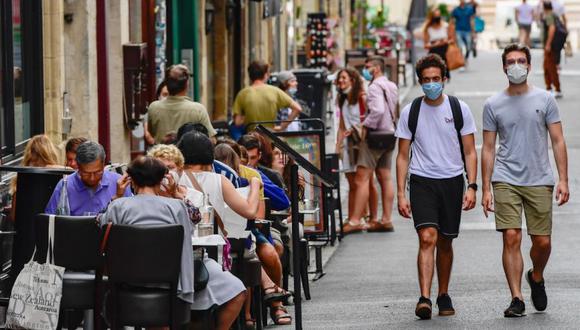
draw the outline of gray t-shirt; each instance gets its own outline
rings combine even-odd
[[[527,186],[555,185],[554,178],[548,154],[548,125],[560,122],[558,106],[553,96],[545,90],[531,86],[527,94],[515,96],[509,96],[505,90],[489,98],[484,105],[483,120],[483,130],[497,132],[499,136],[499,148],[497,152],[492,178],[492,182],[503,182],[514,185]]]
[[[101,224],[104,225],[108,223],[141,226],[148,226],[170,224],[180,224],[184,226],[184,237],[181,261],[181,270],[178,289],[180,298],[185,301],[193,304],[193,263],[192,244],[191,237],[193,232],[187,209],[183,201],[159,196],[147,195],[136,195],[133,197],[126,197],[117,199],[110,203],[105,214],[100,219]]]

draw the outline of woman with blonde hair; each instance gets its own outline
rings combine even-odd
[[[27,144],[24,151],[23,158],[20,165],[26,167],[62,167],[59,163],[57,149],[47,135],[36,135],[31,138]],[[14,211],[15,213],[16,200],[17,176],[12,180],[9,193],[12,197],[12,207],[9,219],[14,220],[15,218]]]

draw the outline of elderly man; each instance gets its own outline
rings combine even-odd
[[[76,151],[76,162],[78,165],[78,170],[73,174],[68,176],[66,180],[66,185],[70,214],[74,216],[87,215],[91,215],[99,213],[106,209],[111,200],[121,197],[132,195],[129,187],[130,181],[126,175],[122,176],[116,173],[105,170],[105,153],[104,149],[99,143],[88,141],[79,145]],[[57,214],[58,203],[61,195],[64,179],[57,184],[45,210],[49,214]]]

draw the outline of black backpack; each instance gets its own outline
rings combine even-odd
[[[466,171],[465,165],[465,161],[464,150],[462,141],[461,130],[463,128],[464,122],[460,104],[458,99],[454,96],[448,95],[449,102],[451,107],[454,123],[459,143],[462,160],[464,164],[464,168]],[[424,97],[418,97],[413,100],[410,111],[409,116],[408,122],[408,126],[412,134],[411,143],[414,143],[421,103]]]

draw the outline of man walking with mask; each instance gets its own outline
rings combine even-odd
[[[523,260],[521,252],[522,231],[521,233],[522,209],[526,216],[527,230],[532,242],[530,253],[533,267],[525,273],[525,277],[531,288],[531,299],[536,310],[543,311],[548,306],[543,274],[551,252],[552,202],[554,179],[549,159],[547,137],[550,136],[559,176],[559,181],[556,188],[556,199],[559,205],[565,204],[569,198],[567,163],[567,154],[558,107],[554,97],[544,90],[528,85],[527,76],[531,66],[531,57],[529,49],[524,46],[514,44],[505,48],[502,57],[503,67],[510,83],[507,89],[489,98],[484,105],[482,163],[483,198],[482,203],[485,215],[495,210],[496,229],[503,234],[503,251],[502,258],[504,270],[512,298],[511,304],[504,312],[504,317],[519,317],[525,315],[525,306],[521,289],[521,281],[523,270]],[[496,155],[496,138],[499,134],[499,148]]]
[[[430,319],[432,312],[430,295],[435,264],[437,269],[438,287],[437,305],[441,316],[451,315],[455,313],[448,291],[453,259],[452,240],[458,236],[462,209],[469,210],[475,206],[476,194],[477,158],[474,139],[476,128],[470,109],[465,103],[452,96],[443,94],[446,67],[444,62],[438,55],[430,54],[420,59],[416,66],[416,73],[426,96],[416,99],[402,110],[396,134],[399,139],[399,150],[397,158],[397,193],[399,213],[406,218],[412,218],[419,238],[418,269],[421,294],[414,313],[421,319]],[[410,201],[406,196],[407,172],[410,172],[409,189]],[[464,167],[467,171],[468,185],[465,191]],[[409,163],[410,149],[412,156]]]

